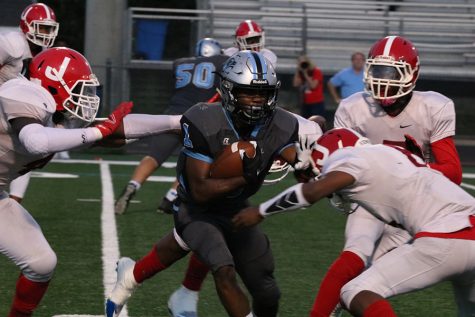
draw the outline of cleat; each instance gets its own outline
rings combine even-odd
[[[182,286],[174,292],[170,297],[168,303],[168,309],[171,317],[198,317],[197,310],[198,298],[199,292],[190,290],[183,286]]]
[[[174,210],[173,208],[174,202],[175,201],[171,201],[165,197],[162,200],[162,201],[157,210],[158,213],[173,214]]]
[[[114,207],[115,214],[119,215],[125,213],[127,209],[131,199],[132,199],[136,192],[136,187],[133,183],[128,183],[117,200]]]
[[[139,284],[135,280],[133,273],[133,269],[136,262],[131,259],[125,257],[120,259],[117,263],[117,280],[115,285],[111,293],[106,301],[105,307],[106,317],[118,317],[123,307],[131,296],[133,292]]]
[[[343,312],[343,308],[342,308],[341,304],[338,303],[334,310],[332,312],[329,317],[341,317]]]

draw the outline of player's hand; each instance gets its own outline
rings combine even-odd
[[[316,166],[313,158],[312,157],[312,153],[315,147],[316,141],[309,138],[312,136],[299,136],[299,142],[296,144],[297,160],[293,167],[297,171],[304,171],[309,170],[315,174],[315,176],[319,175],[320,171]]]
[[[254,184],[258,182],[259,175],[261,171],[260,170],[262,158],[261,152],[259,148],[255,142],[255,155],[251,158],[246,155],[248,154],[244,152],[242,156],[243,168],[243,176],[248,184]]]
[[[119,127],[122,123],[123,119],[126,115],[130,113],[133,107],[133,102],[121,102],[108,117],[106,120],[95,125],[95,126],[101,133],[103,138],[107,137],[114,133]]]
[[[404,135],[405,139],[405,146],[407,150],[423,159],[424,159],[423,154],[422,148],[412,136],[408,134],[406,134]]]
[[[259,223],[264,219],[260,213],[258,207],[249,207],[247,208],[242,210],[237,214],[234,216],[232,220],[233,224],[236,229],[241,229],[246,227],[250,227],[258,224]]]

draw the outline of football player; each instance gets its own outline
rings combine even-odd
[[[385,298],[429,287],[441,281],[451,280],[460,316],[471,316],[475,314],[475,300],[473,296],[475,289],[475,199],[438,171],[429,167],[423,160],[402,147],[381,145],[369,145],[369,140],[352,130],[344,128],[327,131],[317,142],[313,155],[316,166],[322,172],[318,181],[295,185],[282,193],[258,206],[245,209],[232,218],[236,228],[252,227],[270,215],[308,206],[332,194],[337,194],[343,203],[364,205],[367,211],[382,223],[406,229],[413,242],[398,246],[378,259],[364,272],[344,285],[341,294],[342,302],[354,316],[378,317],[383,316],[396,316],[390,304]]]
[[[56,265],[56,256],[33,217],[15,200],[9,198],[5,191],[12,180],[34,169],[43,167],[52,157],[55,152],[86,146],[114,135],[119,139],[136,138],[172,130],[179,127],[179,116],[127,115],[132,107],[132,102],[125,102],[119,105],[106,120],[89,127],[67,129],[54,127],[55,123],[68,122],[67,126],[82,126],[94,122],[99,107],[99,98],[95,92],[99,82],[91,71],[89,64],[81,54],[69,48],[51,48],[36,55],[29,65],[29,80],[22,76],[10,80],[0,86],[0,142],[3,152],[0,162],[0,238],[0,252],[12,260],[22,270],[17,282],[15,295],[8,317],[30,317],[45,293]]]
[[[461,165],[453,140],[455,132],[455,114],[453,101],[437,92],[430,91],[426,92],[414,91],[419,72],[419,58],[417,50],[409,40],[399,36],[389,36],[377,41],[369,51],[364,73],[366,92],[357,93],[341,101],[335,115],[335,127],[344,127],[353,129],[365,136],[374,144],[382,143],[402,146],[417,152],[428,162],[430,167],[441,172],[456,184],[460,184],[462,176]],[[345,233],[345,245],[343,251],[327,272],[322,282],[311,312],[312,317],[329,316],[339,301],[341,287],[350,280],[361,273],[372,261],[411,238],[405,230],[385,225],[365,210],[362,206],[358,206],[356,211],[348,217]]]
[[[170,297],[168,303],[168,307],[170,314],[174,317],[186,316],[193,317],[197,317],[197,310],[199,295],[202,285],[209,271],[208,266],[198,259],[196,255],[192,254],[189,261],[186,273],[181,285]],[[298,124],[299,146],[301,150],[297,152],[298,156],[298,161],[294,166],[294,170],[295,177],[303,183],[316,175],[313,171],[313,165],[309,164],[308,154],[304,149],[309,147],[323,134],[323,130],[325,126],[325,119],[320,116],[316,116],[306,119],[296,114],[288,112],[297,119]],[[279,177],[270,179],[266,177],[265,183],[270,184],[276,183],[281,180],[287,175],[290,165],[285,160],[277,159],[273,163],[269,170],[269,173],[278,173]]]
[[[196,45],[196,52],[194,57],[182,58],[175,60],[173,66],[173,73],[175,85],[175,89],[165,113],[175,115],[182,114],[190,107],[199,102],[207,101],[215,95],[218,79],[215,73],[228,57],[222,54],[221,46],[218,41],[211,38],[203,38]],[[126,212],[130,201],[146,180],[174,151],[181,147],[181,138],[175,134],[165,134],[153,138],[150,153],[142,159],[140,163],[134,172],[131,179],[123,190],[115,204],[115,214],[122,214]],[[172,213],[172,203],[178,195],[176,189],[178,182],[170,189],[162,200],[159,209],[166,213]]]
[[[234,46],[228,48],[224,50],[224,54],[228,56],[232,56],[239,51],[246,50],[250,50],[262,53],[266,59],[270,61],[275,68],[277,64],[277,56],[270,50],[264,47],[265,45],[265,33],[263,29],[259,24],[252,20],[243,20],[237,27],[235,31],[235,41]]]
[[[278,89],[280,84],[270,62],[260,53],[249,51],[242,51],[229,58],[222,68],[220,86],[222,97],[222,107],[217,104],[199,103],[188,110],[181,119],[184,148],[179,157],[177,171],[179,181],[178,200],[174,214],[175,226],[174,230],[158,242],[146,256],[136,262],[128,258],[119,259],[117,270],[117,282],[106,303],[106,317],[118,316],[123,306],[140,283],[166,268],[192,250],[200,260],[212,271],[217,291],[223,305],[230,316],[252,316],[250,303],[236,281],[236,271],[240,275],[253,299],[252,312],[258,316],[277,316],[280,292],[273,275],[274,265],[269,243],[264,233],[257,226],[237,233],[232,227],[231,220],[236,212],[248,204],[246,200],[258,191],[274,159],[278,155],[291,164],[297,163],[295,146],[298,136],[298,126],[296,118],[288,112],[276,107]],[[209,178],[210,166],[224,147],[238,140],[254,140],[257,145],[255,158],[243,157],[243,176],[228,178]]]
[[[20,28],[21,32],[14,31],[0,34],[0,85],[10,79],[15,78],[21,73],[25,74],[28,68],[28,64],[31,60],[31,58],[46,48],[53,46],[59,27],[54,11],[49,7],[42,3],[36,3],[28,6],[23,10],[20,20]],[[30,177],[30,173],[26,173],[11,182],[9,193],[11,198],[21,202],[27,189]]]

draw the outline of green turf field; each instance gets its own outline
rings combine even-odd
[[[102,202],[101,167],[97,164],[74,164],[52,163],[40,172],[75,174],[78,178],[33,178],[24,203],[26,207],[39,223],[58,256],[57,270],[48,292],[35,316],[76,315],[103,315],[104,292],[101,225]],[[280,316],[285,317],[307,316],[321,278],[342,247],[345,217],[331,210],[325,201],[306,210],[272,217],[262,224],[271,240],[276,261],[276,275],[282,291],[281,310]],[[172,229],[172,217],[156,213],[156,207],[168,188],[169,183],[157,182],[147,182],[135,197],[127,213],[116,218],[120,254],[136,258],[148,253],[154,242]],[[183,260],[142,285],[129,302],[128,315],[132,317],[167,316],[166,304],[169,294],[180,284],[187,261]],[[447,282],[430,289],[392,299],[398,314],[402,316],[455,316],[452,292]],[[2,256],[0,260],[0,316],[5,316],[9,308],[18,271],[8,259]],[[208,278],[200,295],[199,312],[202,317],[226,316],[215,294],[212,278]],[[113,165],[102,164],[102,173],[109,167],[115,196],[119,194],[132,172],[135,166]],[[264,187],[254,200],[259,202],[279,192],[292,183],[292,176],[277,185]],[[173,176],[174,170],[161,168],[155,175]],[[464,179],[464,183],[475,185],[475,179]],[[103,156],[104,159],[125,159],[118,156]],[[474,173],[475,169],[467,169],[464,171]],[[139,159],[130,155],[127,159]],[[108,270],[114,269],[110,264]]]

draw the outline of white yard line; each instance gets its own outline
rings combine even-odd
[[[464,178],[471,179],[475,179],[475,173],[463,173],[462,176]]]
[[[95,160],[91,160],[73,159],[59,160],[61,159],[55,159],[50,162],[56,163],[71,164],[99,164],[106,163],[110,165],[130,165],[132,166],[137,165],[141,162],[135,161],[128,161],[106,160],[99,159]],[[174,162],[165,162],[161,165],[166,168],[174,168],[176,167],[176,163]]]
[[[103,161],[100,165],[102,188],[102,211],[101,218],[102,240],[103,279],[105,299],[109,295],[116,281],[116,263],[120,256],[120,255],[116,223],[114,211],[114,195],[111,175],[109,165],[107,162]],[[121,317],[128,317],[127,307],[125,305],[121,313]]]
[[[475,190],[475,186],[473,185],[472,185],[465,183],[461,183],[461,186],[472,190]]]

